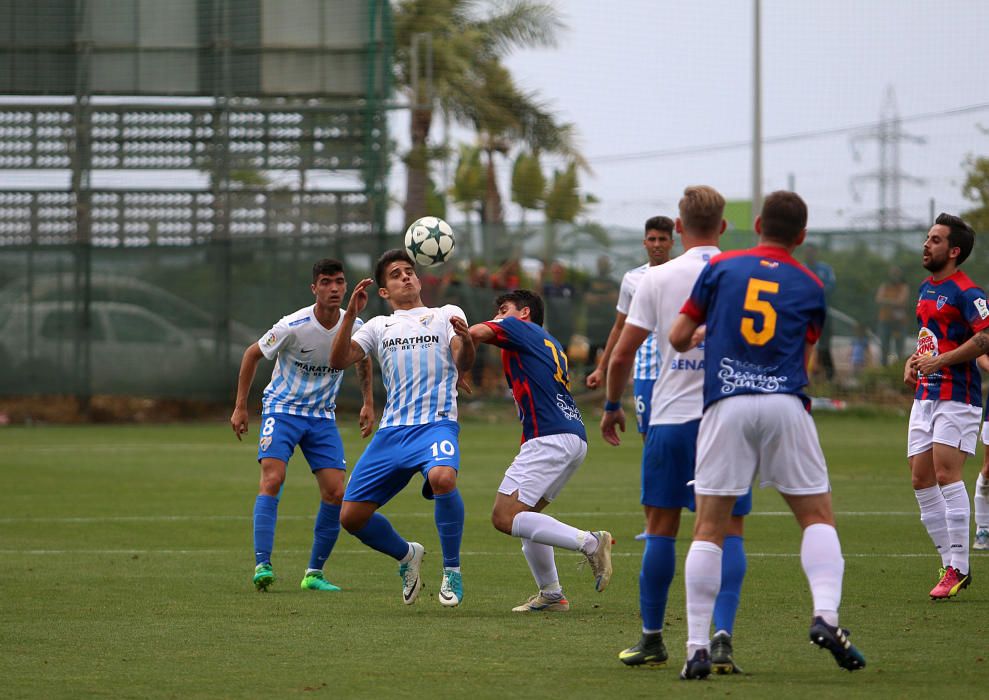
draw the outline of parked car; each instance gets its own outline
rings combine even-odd
[[[233,381],[226,374],[229,364],[218,374],[213,340],[198,338],[159,315],[133,303],[93,302],[90,306],[90,371],[89,392],[97,394],[192,396],[211,388],[218,380]],[[80,307],[70,302],[39,302],[31,304],[5,305],[0,323],[0,377],[6,393],[25,393],[61,391],[70,393],[82,387],[77,332]],[[239,362],[241,348],[232,349],[226,363]]]

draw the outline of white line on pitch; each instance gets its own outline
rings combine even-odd
[[[133,516],[86,516],[46,517],[38,516],[4,517],[0,518],[0,524],[29,523],[48,523],[59,524],[151,522],[226,521],[251,521],[252,515],[135,515]],[[578,517],[642,517],[641,511],[606,512],[572,512],[560,511],[549,514],[563,518]],[[839,511],[834,514],[839,517],[889,517],[918,516],[917,511]],[[406,518],[434,518],[434,513],[426,511],[406,513],[383,513],[390,519],[400,520]],[[748,517],[777,517],[792,516],[789,511],[752,512]],[[313,515],[280,515],[277,520],[284,521],[313,520]]]
[[[143,556],[166,555],[188,556],[193,555],[216,555],[242,551],[238,549],[200,549],[180,550],[176,549],[160,550],[133,549],[1,549],[0,556],[23,555],[37,555],[41,556],[78,554],[85,555],[139,555]],[[936,555],[929,553],[853,553],[843,552],[844,558],[876,558],[880,559],[921,558],[931,558]],[[478,557],[505,556],[522,557],[517,549],[507,551],[462,551],[460,556]],[[798,552],[778,553],[754,552],[745,552],[748,558],[795,558],[800,556]],[[336,549],[335,555],[378,554],[372,549]],[[642,557],[640,552],[613,551],[612,557]],[[309,554],[309,550],[279,549],[278,555]],[[571,557],[575,559],[580,555],[572,553]]]

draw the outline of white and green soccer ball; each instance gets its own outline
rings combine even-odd
[[[455,239],[453,231],[447,222],[437,217],[427,216],[419,219],[412,223],[406,231],[404,241],[405,249],[416,264],[426,267],[432,267],[448,261],[452,256],[455,246]]]

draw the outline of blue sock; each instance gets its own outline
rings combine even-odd
[[[256,564],[266,563],[270,561],[273,545],[279,500],[275,497],[259,494],[256,499],[253,516],[254,544],[256,559]]]
[[[739,536],[727,536],[723,544],[721,588],[716,598],[713,616],[714,628],[716,632],[722,630],[733,633],[733,627],[740,599],[740,593],[747,566],[747,562],[743,544],[743,538]]]
[[[359,539],[366,545],[399,561],[409,553],[409,543],[398,534],[386,517],[375,511],[362,529],[351,533]]]
[[[657,535],[646,535],[646,542],[639,582],[640,594],[640,610],[644,629],[653,630],[661,630],[664,625],[666,607],[669,589],[675,573],[675,538]]]
[[[340,514],[341,506],[328,503],[321,501],[314,527],[314,539],[308,568],[321,570],[329,556],[339,536],[340,524]]]
[[[434,496],[434,516],[443,554],[443,561],[444,567],[460,567],[460,550],[465,517],[464,503],[458,489],[454,490],[446,494]]]

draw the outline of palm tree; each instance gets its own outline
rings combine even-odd
[[[491,136],[502,137],[506,132],[540,134],[555,123],[533,103],[527,112],[515,112],[519,100],[503,101],[504,96],[529,97],[516,89],[500,61],[512,51],[521,48],[554,47],[557,34],[564,26],[556,10],[549,4],[532,0],[402,0],[394,12],[396,73],[397,84],[404,87],[412,104],[410,133],[412,146],[406,157],[407,177],[405,211],[407,222],[426,214],[426,193],[430,155],[428,142],[436,105],[460,123],[485,128]],[[432,49],[431,86],[413,76],[412,36],[424,33],[430,34]],[[489,150],[489,162],[495,151]]]

